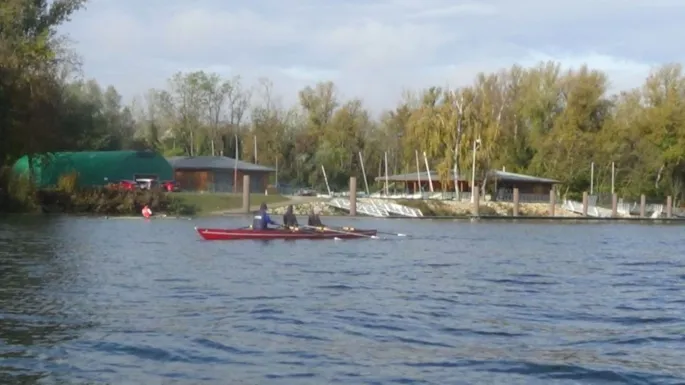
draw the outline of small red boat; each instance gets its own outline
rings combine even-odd
[[[195,229],[202,238],[206,240],[261,240],[284,239],[332,239],[336,238],[341,239],[370,238],[376,238],[377,230],[363,230],[350,228],[342,230],[328,229],[320,230],[316,229],[302,229],[294,230],[280,229],[256,230],[244,228],[240,229],[225,229],[203,228],[194,227]]]

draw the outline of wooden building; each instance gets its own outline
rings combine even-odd
[[[551,179],[496,170],[488,171],[486,190],[490,192],[494,200],[509,201],[513,200],[513,189],[518,188],[521,201],[535,202],[548,200],[550,192],[559,181]],[[426,172],[401,174],[388,176],[387,180],[393,191],[412,194],[430,191],[431,181],[435,192],[453,192],[455,188],[455,182],[453,178],[447,181],[442,181],[437,172],[431,171],[430,175]],[[471,176],[460,175],[457,181],[461,192],[471,193]],[[378,182],[384,183],[386,179],[384,175],[374,179]],[[475,180],[476,186],[481,185],[483,181],[482,176]]]
[[[181,156],[168,158],[169,162],[174,170],[175,178],[182,191],[195,191],[235,193],[243,192],[243,175],[250,175],[250,191],[254,193],[263,193],[268,186],[269,178],[276,170],[270,167],[245,162],[222,156],[199,156],[191,157]]]
[[[454,180],[445,181],[441,181],[437,172],[433,171],[429,174],[425,172],[418,172],[393,175],[389,175],[387,179],[389,185],[394,185],[391,189],[400,192],[415,194],[415,193],[426,192],[430,191],[431,183],[435,192],[446,191],[454,191]],[[470,181],[461,176],[458,181],[461,191],[470,191]],[[378,182],[384,183],[386,180],[385,176],[381,176],[374,179]]]
[[[518,188],[520,202],[544,202],[549,201],[549,197],[550,191],[554,189],[554,186],[562,182],[553,179],[495,170],[491,170],[488,175],[492,180],[493,186],[493,199],[499,201],[513,201],[513,188]]]

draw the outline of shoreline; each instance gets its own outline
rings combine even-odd
[[[515,216],[482,215],[478,216],[469,215],[439,216],[405,217],[403,216],[378,217],[362,216],[364,215],[351,216],[348,214],[331,214],[325,215],[321,214],[320,218],[345,218],[355,220],[363,219],[380,220],[412,220],[416,221],[427,220],[458,221],[492,221],[515,222],[521,221],[570,222],[608,222],[619,223],[623,222],[654,223],[672,223],[685,224],[685,218],[674,217],[670,218],[663,217],[659,218],[642,217],[605,217],[561,216]],[[235,218],[252,216],[249,214],[242,214],[232,213],[222,215],[225,217],[235,217]],[[295,215],[298,217],[307,217],[304,215]],[[203,218],[199,216],[195,218]]]
[[[428,220],[470,222],[548,222],[571,223],[629,223],[652,224],[685,224],[685,218],[677,217],[669,218],[663,217],[657,218],[643,217],[614,217],[553,216],[516,216],[482,215],[478,216],[468,215],[440,216],[405,217],[401,216],[379,217],[373,217],[360,215],[354,216],[347,214],[321,214],[320,218],[336,218],[352,220],[408,220],[417,221]],[[97,219],[146,220],[143,216],[119,215],[103,215],[83,213],[56,213],[52,214],[34,213],[15,213],[6,215],[6,217],[32,216],[49,217],[76,217]],[[209,213],[202,215],[190,216],[161,215],[152,217],[147,220],[191,220],[215,218],[249,218],[253,214],[237,213],[228,213],[222,214]],[[306,215],[297,215],[297,217],[306,217]]]

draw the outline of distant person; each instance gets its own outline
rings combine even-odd
[[[321,211],[318,207],[311,209],[309,215],[308,222],[308,226],[315,227],[324,227],[324,226],[320,219],[319,215]]]
[[[148,219],[152,216],[152,212],[148,205],[147,204],[143,207],[142,212],[142,216],[143,214],[144,218]]]
[[[286,212],[283,216],[283,225],[286,227],[299,227],[298,222],[296,217],[293,211],[293,205],[288,205],[286,211]]]
[[[269,224],[277,226],[278,224],[273,221],[270,217],[267,212],[267,205],[263,202],[260,206],[258,213],[254,216],[252,228],[255,230],[268,230],[269,228],[268,226]]]

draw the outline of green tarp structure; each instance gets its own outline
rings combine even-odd
[[[155,177],[161,181],[169,181],[174,179],[174,172],[168,161],[160,154],[150,151],[103,151],[99,152],[67,152],[53,153],[39,157],[34,157],[33,164],[35,185],[39,187],[51,187],[56,186],[60,177],[75,172],[79,174],[78,185],[83,187],[92,186],[100,186],[125,180],[133,180],[137,177]],[[13,173],[18,176],[29,177],[29,164],[28,157],[24,156],[13,165]]]

